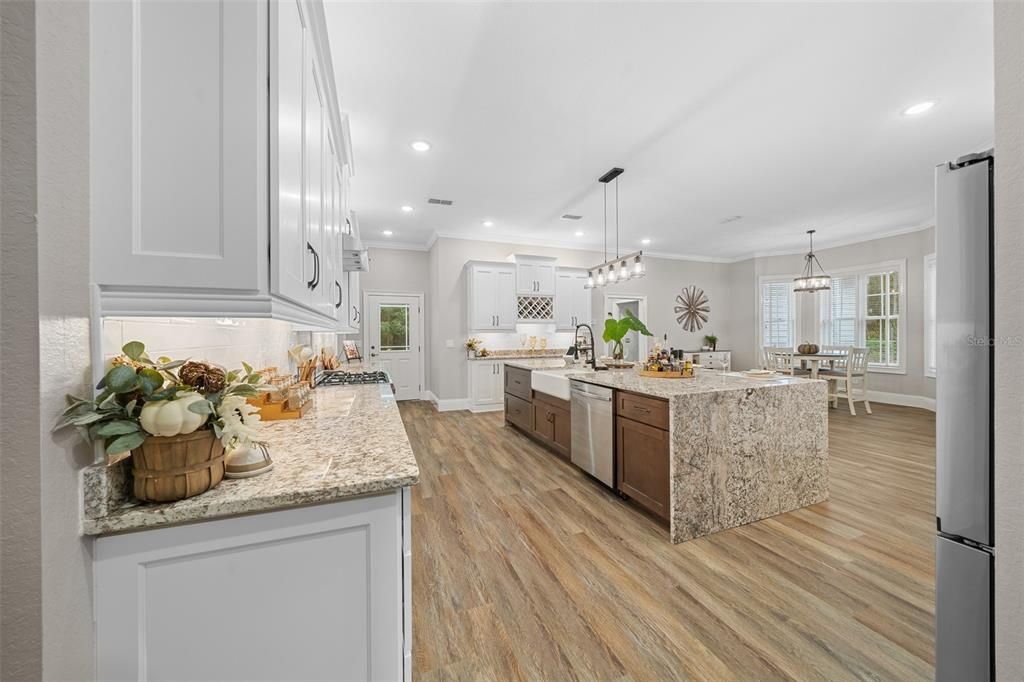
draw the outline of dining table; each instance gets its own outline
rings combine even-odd
[[[847,352],[843,351],[823,351],[816,353],[793,353],[793,359],[801,361],[801,368],[805,369],[810,368],[810,378],[817,379],[821,362],[827,362],[830,368],[834,366],[835,361],[847,358]]]

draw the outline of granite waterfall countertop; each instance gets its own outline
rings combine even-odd
[[[98,535],[150,528],[333,501],[410,486],[418,482],[419,470],[396,403],[387,383],[373,385],[322,387],[314,391],[314,407],[301,419],[262,422],[261,435],[268,443],[274,467],[270,472],[247,479],[225,479],[219,486],[203,494],[177,502],[161,504],[144,504],[127,497],[130,475],[127,462],[89,467],[83,474],[83,535]]]

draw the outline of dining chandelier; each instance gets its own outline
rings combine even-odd
[[[810,250],[805,256],[805,262],[803,271],[800,277],[794,279],[794,292],[812,292],[831,289],[831,277],[825,273],[813,250],[813,235],[816,230],[806,230],[810,240]],[[815,275],[815,265],[817,270]]]
[[[607,172],[598,179],[603,184],[604,204],[604,262],[589,269],[585,288],[601,287],[634,278],[642,277],[646,274],[642,250],[619,256],[619,209],[618,178],[625,170],[616,166]],[[615,186],[615,258],[608,259],[608,212],[607,208],[608,198],[608,184],[614,180]]]

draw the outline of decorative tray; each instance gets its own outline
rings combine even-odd
[[[672,371],[663,371],[641,370],[639,372],[640,376],[651,378],[662,378],[666,379],[675,378],[694,378],[694,373],[692,369],[688,370]]]

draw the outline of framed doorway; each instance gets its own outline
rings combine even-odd
[[[619,294],[605,294],[603,307],[604,315],[595,327],[595,335],[599,337],[603,334],[604,326],[604,320],[610,316],[619,319],[625,315],[627,310],[648,325],[647,297],[643,295]],[[623,340],[624,350],[624,359],[639,362],[646,358],[648,351],[648,342],[650,338],[631,330]],[[605,344],[605,354],[611,356],[612,344]]]
[[[394,387],[396,400],[417,400],[422,398],[425,381],[424,330],[424,295],[419,292],[398,292],[364,291],[363,296],[364,325],[363,330],[363,361],[374,371],[380,370],[388,373]]]

